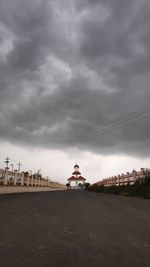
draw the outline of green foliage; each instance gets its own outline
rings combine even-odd
[[[145,178],[146,179],[141,179],[137,180],[133,185],[126,184],[128,185],[115,186],[111,186],[97,185],[90,186],[89,190],[95,192],[107,193],[120,195],[133,196],[137,196],[145,198],[149,198],[150,200],[150,175],[146,175]]]
[[[90,190],[90,183],[85,183],[84,186],[85,184],[85,189],[88,190]]]

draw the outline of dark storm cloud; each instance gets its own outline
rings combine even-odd
[[[61,149],[73,146],[103,154],[120,153],[149,156],[148,148],[150,143],[150,129],[148,121],[141,116],[136,123],[125,121],[127,125],[116,130],[114,121],[118,118],[149,105],[150,93],[150,39],[149,35],[150,15],[150,4],[148,0],[140,1],[135,0],[129,1],[112,0],[100,1],[92,1],[88,0],[80,1],[51,1],[39,1],[1,0],[0,5],[0,135],[1,141],[5,140],[22,145],[31,145]],[[114,128],[109,128],[106,134],[102,129],[108,124],[112,124]],[[143,114],[150,114],[149,110]],[[136,120],[139,118],[134,116]]]

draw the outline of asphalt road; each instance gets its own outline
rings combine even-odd
[[[26,266],[31,267],[44,267],[42,266],[58,267],[69,266],[67,267],[81,266],[85,267],[108,266],[120,267],[124,266],[139,267],[150,267],[150,201],[143,199],[123,197],[119,196],[87,192],[63,191],[55,192],[30,193],[9,195],[0,195],[0,267],[22,267]]]

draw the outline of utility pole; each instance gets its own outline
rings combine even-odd
[[[4,162],[6,165],[5,169],[8,170],[9,169],[8,165],[10,161],[10,158],[8,158],[8,155]]]
[[[8,172],[9,168],[8,165],[10,161],[11,160],[7,157],[4,162],[6,164],[5,171],[6,169],[4,179],[4,185],[7,185],[8,183]]]
[[[22,165],[20,161],[17,165],[18,165],[18,173],[20,173],[21,167]]]

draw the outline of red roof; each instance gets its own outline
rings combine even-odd
[[[72,181],[70,180],[74,181],[81,180],[86,180],[84,177],[80,176],[78,177],[72,176],[69,178],[68,177],[68,181]]]
[[[87,179],[81,176],[80,177],[79,175],[78,180],[85,180]]]
[[[82,174],[78,171],[75,171],[71,174],[76,175],[80,175]]]
[[[76,177],[72,176],[71,177],[66,180],[74,180],[75,178]]]

